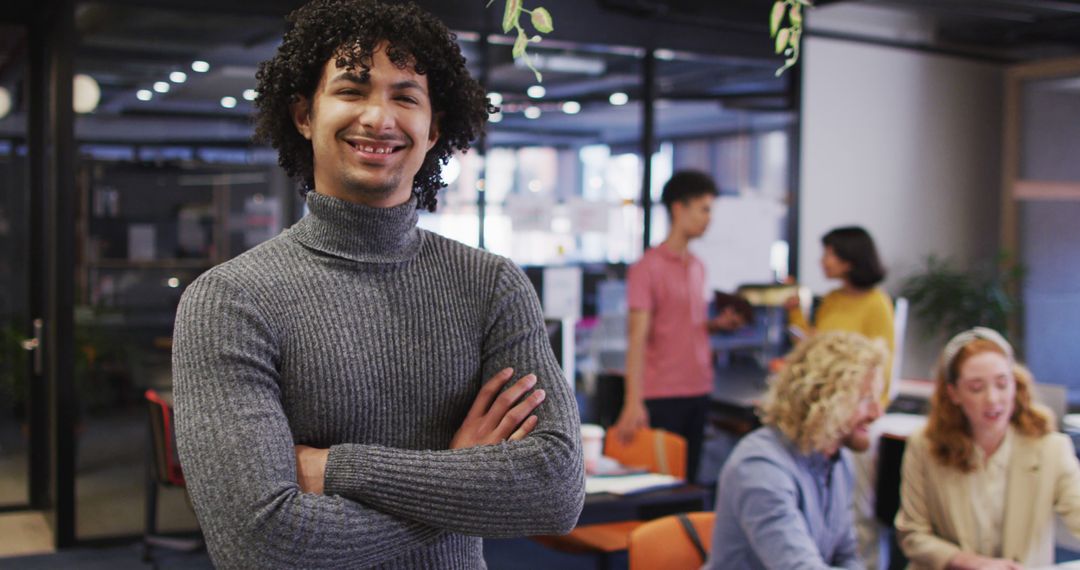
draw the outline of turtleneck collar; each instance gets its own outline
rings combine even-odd
[[[414,257],[421,245],[421,233],[416,226],[418,218],[415,196],[402,205],[386,208],[377,208],[346,201],[310,191],[305,195],[309,213],[290,229],[293,236],[304,245],[315,250],[354,261],[369,263],[396,263],[408,260]]]

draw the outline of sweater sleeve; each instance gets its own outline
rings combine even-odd
[[[503,368],[512,367],[517,378],[532,372],[538,377],[536,387],[545,390],[546,400],[535,410],[539,423],[530,435],[519,441],[455,450],[409,450],[359,444],[342,444],[331,447],[325,479],[325,492],[342,495],[389,513],[456,532],[487,537],[500,537],[568,533],[575,525],[584,502],[584,474],[578,413],[573,393],[552,353],[538,299],[523,272],[507,260],[503,260],[489,305],[481,349],[482,379],[487,379]]]
[[[219,568],[367,567],[392,560],[411,548],[432,542],[443,533],[435,527],[390,515],[341,497],[301,493],[297,482],[292,434],[281,405],[277,371],[278,345],[274,333],[254,302],[240,289],[221,278],[207,274],[187,289],[179,306],[174,335],[173,362],[176,433],[178,449],[188,489],[214,563]]]
[[[961,550],[958,545],[938,537],[934,532],[934,527],[927,496],[928,489],[935,484],[927,478],[926,462],[931,461],[928,443],[920,432],[908,438],[902,462],[901,488],[900,492],[901,504],[894,523],[900,547],[913,566],[922,568],[943,569]]]

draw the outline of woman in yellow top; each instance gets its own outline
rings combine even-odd
[[[978,326],[951,339],[942,352],[926,428],[908,438],[903,460],[899,511],[895,520],[898,541],[913,569],[982,569],[1009,570],[1053,565],[1055,551],[1055,513],[1072,533],[1080,536],[1080,468],[1071,439],[1055,430],[1051,413],[1033,401],[1034,382],[1029,372],[1014,360],[1012,347],[995,331]]]
[[[842,286],[828,293],[821,302],[816,312],[813,324],[809,324],[799,307],[797,296],[788,301],[789,324],[811,334],[816,331],[839,330],[859,333],[871,339],[880,338],[885,341],[891,354],[894,347],[894,325],[892,300],[877,285],[884,280],[886,272],[881,262],[873,240],[866,230],[857,226],[835,228],[823,236],[824,253],[821,260],[822,268],[827,278],[842,280]],[[891,367],[886,366],[886,394],[890,393],[888,386]]]

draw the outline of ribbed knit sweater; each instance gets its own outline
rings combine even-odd
[[[552,353],[536,294],[522,272],[510,261],[418,229],[415,201],[389,209],[368,208],[312,192],[306,198],[310,213],[282,234],[205,273],[189,286],[181,299],[174,336],[173,363],[177,444],[190,495],[214,563],[220,568],[484,568],[481,538],[566,533],[575,525],[585,495],[576,401]],[[521,441],[449,451],[448,446],[484,382],[505,366],[515,368],[514,379],[533,372],[547,397],[535,412],[540,423]],[[302,493],[296,481],[294,443],[330,449],[323,495]]]

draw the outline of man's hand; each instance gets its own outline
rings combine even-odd
[[[627,402],[624,406],[616,422],[613,427],[617,436],[622,443],[627,444],[633,440],[634,436],[639,429],[645,429],[650,427],[648,411],[643,402]]]
[[[788,311],[800,308],[801,306],[801,301],[799,295],[793,295],[786,300],[783,306]]]
[[[321,449],[303,445],[294,445],[296,457],[297,479],[302,491],[306,493],[323,494],[324,486],[325,471],[329,453],[329,449]]]
[[[514,370],[507,368],[496,374],[484,384],[477,396],[465,420],[452,439],[450,449],[457,449],[496,444],[507,440],[514,441],[522,439],[535,428],[538,422],[537,416],[530,415],[545,398],[545,392],[539,389],[526,396],[527,392],[535,386],[537,379],[535,375],[530,374],[520,379],[502,393],[500,391],[512,377]]]

